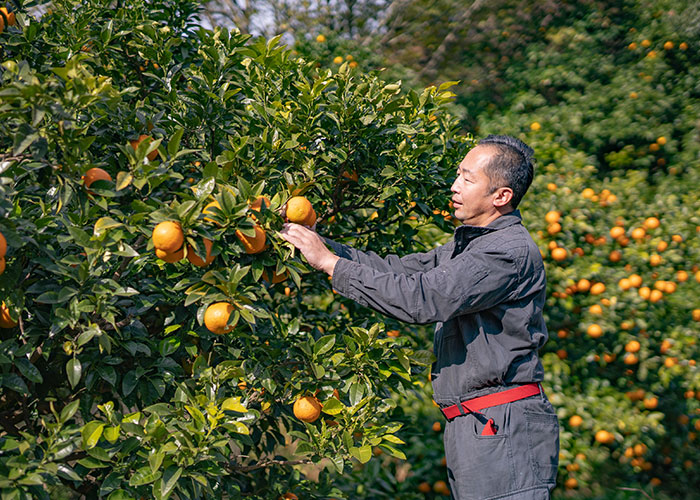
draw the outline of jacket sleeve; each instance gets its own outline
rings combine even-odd
[[[347,245],[336,242],[328,238],[322,237],[322,240],[329,245],[336,255],[343,258],[354,262],[359,263],[382,272],[389,272],[397,274],[412,274],[418,272],[425,272],[437,266],[439,261],[439,254],[446,251],[446,245],[431,250],[427,252],[414,253],[401,257],[393,254],[383,257],[371,251],[365,252],[355,249]]]
[[[507,300],[518,287],[519,272],[515,257],[510,249],[475,252],[468,251],[429,270],[408,275],[373,268],[365,264],[342,258],[335,265],[332,280],[333,288],[344,296],[386,315],[408,323],[425,324],[439,321],[444,322],[456,316],[486,309]]]

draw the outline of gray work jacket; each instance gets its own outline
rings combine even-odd
[[[540,251],[523,225],[519,210],[498,217],[486,227],[463,225],[455,228],[453,240],[430,251],[403,256],[391,255],[383,258],[373,252],[362,252],[327,238],[323,239],[339,257],[332,276],[332,287],[342,295],[386,315],[408,323],[424,324],[436,322],[434,341],[434,353],[437,359],[433,365],[431,375],[435,401],[442,407],[484,394],[496,392],[508,385],[542,381],[543,369],[537,350],[544,345],[548,337],[543,315],[546,287],[545,271]]]

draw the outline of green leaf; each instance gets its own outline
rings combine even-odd
[[[121,171],[117,173],[116,184],[116,191],[123,190],[131,184],[133,180],[133,175],[128,172]]]
[[[113,444],[118,440],[120,432],[120,425],[108,427],[104,429],[103,435],[107,441]]]
[[[89,456],[82,459],[78,460],[78,464],[89,469],[104,468],[110,467],[110,464],[101,461],[93,457]]]
[[[63,423],[67,422],[76,412],[79,407],[80,400],[76,400],[67,404],[62,410],[60,414],[60,422]]]
[[[321,356],[333,348],[336,340],[335,335],[331,334],[330,335],[326,335],[320,338],[316,342],[313,347],[314,354],[317,356]]]
[[[386,451],[391,455],[402,460],[406,460],[406,458],[405,454],[401,451],[392,446],[383,443],[379,445],[380,448],[385,450]]]
[[[174,466],[167,468],[163,474],[162,481],[160,489],[160,498],[164,500],[167,499],[174,490],[183,471],[183,469],[178,467]]]
[[[433,353],[429,351],[425,350],[418,350],[408,355],[408,358],[414,363],[418,365],[425,366],[431,365],[436,359]]]
[[[100,217],[95,224],[93,234],[97,237],[101,236],[104,232],[115,227],[123,226],[122,224],[116,221],[110,217]]]
[[[114,491],[108,496],[107,500],[135,500],[135,498],[128,494],[125,490],[119,489]]]
[[[167,146],[167,150],[170,156],[175,156],[179,148],[181,139],[184,132],[183,128],[179,127],[172,135],[170,140]]]
[[[349,396],[351,405],[355,406],[362,400],[364,393],[364,385],[360,383],[355,383],[350,386]]]
[[[385,434],[382,438],[383,440],[391,442],[397,444],[404,444],[406,443],[396,436],[392,434]]]
[[[72,388],[76,387],[80,380],[82,371],[82,366],[80,362],[77,358],[72,358],[67,362],[66,366],[66,370],[67,376]]]
[[[240,403],[240,396],[235,398],[228,398],[224,400],[221,406],[221,410],[236,411],[234,412],[245,413],[249,410]]]
[[[43,383],[43,377],[39,371],[28,359],[24,358],[17,358],[14,362],[16,366],[24,377],[29,380],[36,383]]]
[[[359,462],[363,464],[368,462],[372,455],[371,446],[367,445],[358,448],[354,446],[350,447],[349,451]]]
[[[330,398],[322,404],[322,411],[327,414],[332,415],[336,415],[342,412],[345,406],[339,400],[334,398]]]
[[[157,471],[155,472],[151,471],[150,467],[146,466],[139,469],[135,472],[129,480],[129,486],[139,486],[151,483],[155,481],[161,477],[161,472]]]
[[[89,449],[95,446],[99,440],[102,435],[103,430],[105,425],[104,422],[92,421],[87,424],[81,429],[82,441],[83,449]]]
[[[3,386],[8,388],[16,392],[23,394],[28,394],[29,392],[28,388],[26,384],[22,378],[18,375],[13,373],[9,373],[11,374],[2,375],[1,378]]]

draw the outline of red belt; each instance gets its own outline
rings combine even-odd
[[[541,388],[539,383],[530,383],[511,388],[503,391],[474,398],[445,408],[441,408],[442,413],[449,420],[461,415],[472,413],[478,413],[482,409],[508,403],[536,395],[541,393]],[[496,433],[495,425],[490,418],[482,434],[488,435],[492,435]]]

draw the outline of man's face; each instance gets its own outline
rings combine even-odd
[[[476,226],[485,226],[500,215],[494,202],[499,192],[490,193],[490,184],[489,179],[484,170],[492,153],[490,148],[482,146],[477,146],[468,153],[459,165],[456,178],[451,188],[453,205],[455,210],[454,217],[464,224]]]

